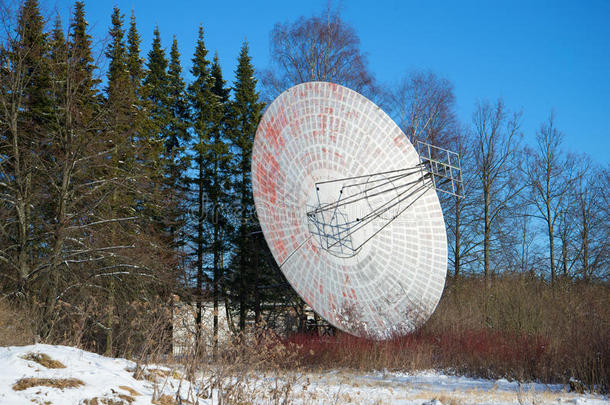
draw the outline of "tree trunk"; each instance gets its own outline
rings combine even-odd
[[[488,285],[490,282],[490,250],[491,234],[490,211],[490,198],[489,189],[486,187],[484,191],[484,276]]]
[[[460,198],[455,197],[455,237],[454,260],[454,278],[458,278],[460,271],[460,253],[461,244],[460,221]]]
[[[582,234],[583,254],[583,279],[588,282],[589,278],[589,240],[588,235],[589,231],[588,226],[588,220],[587,216],[585,212],[583,212],[583,230]]]
[[[246,231],[246,214],[247,216],[246,195],[247,191],[245,186],[247,178],[247,168],[244,167],[248,159],[243,153],[241,159],[242,184],[241,195],[241,213],[240,236],[241,251],[240,258],[240,277],[239,294],[240,316],[239,326],[241,331],[245,332],[246,314],[246,274],[247,270],[246,265],[246,256],[248,253],[246,247],[247,236]],[[255,290],[259,286],[253,286]]]
[[[214,217],[215,221],[214,226],[214,235],[213,258],[213,358],[216,359],[218,346],[218,319],[219,297],[219,263],[220,253],[219,228],[220,224],[218,218],[218,212],[217,204],[214,204]]]
[[[197,343],[198,345],[201,338],[202,306],[203,269],[203,183],[203,158],[200,154],[198,158],[199,171],[198,186],[198,210],[197,233],[197,266],[196,289],[196,331]]]
[[[549,241],[550,264],[551,272],[551,281],[553,284],[556,280],[555,258],[554,255],[554,243],[553,222],[551,219],[551,209],[550,202],[547,198],[546,209],[547,207],[547,221]]]

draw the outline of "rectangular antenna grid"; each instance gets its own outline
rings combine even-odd
[[[461,172],[461,161],[458,153],[417,140],[417,149],[421,159],[422,165],[422,171],[424,175],[428,174],[435,190],[463,199],[463,192]]]

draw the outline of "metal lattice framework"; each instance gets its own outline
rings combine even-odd
[[[447,265],[447,247],[444,223],[437,192],[461,195],[459,157],[452,152],[423,143],[417,147],[427,149],[421,156],[394,122],[376,105],[354,91],[332,83],[312,82],[295,86],[283,93],[269,106],[260,122],[254,142],[252,162],[253,193],[260,224],[273,256],[291,285],[316,312],[337,327],[352,334],[377,338],[385,338],[413,330],[431,315],[442,293]]]
[[[367,242],[392,221],[404,212],[410,205],[395,209],[408,198],[413,202],[425,194],[429,188],[461,199],[461,166],[459,154],[418,140],[417,144],[422,162],[413,167],[346,178],[330,180],[316,183],[316,192],[318,203],[307,212],[311,232],[319,239],[320,245],[331,253],[342,255],[353,255]],[[374,207],[362,217],[349,220],[341,208],[359,201],[380,195],[386,193],[393,193],[392,198],[388,199],[383,205]],[[382,227],[356,247],[352,242],[352,234],[380,218],[384,218],[385,213],[391,213]],[[340,184],[339,194],[334,202],[322,204],[319,197],[320,186],[329,183]]]
[[[432,187],[436,190],[459,198],[463,198],[463,192],[461,172],[461,161],[458,153],[420,141],[417,141],[417,149],[422,161],[422,177],[428,175],[432,183]]]

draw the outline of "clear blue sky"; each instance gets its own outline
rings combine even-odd
[[[469,122],[476,100],[503,98],[509,108],[523,111],[522,129],[528,141],[554,108],[559,128],[565,133],[565,148],[570,151],[589,154],[599,163],[610,165],[610,0],[563,1],[455,1],[343,0],[342,16],[358,33],[373,72],[379,81],[390,84],[396,82],[407,72],[414,69],[429,69],[452,81],[455,87],[458,116],[463,122]],[[302,15],[308,16],[325,9],[326,0],[291,1],[283,0],[210,1],[112,0],[85,1],[88,20],[96,39],[106,36],[113,6],[117,3],[128,19],[131,9],[135,9],[144,57],[150,46],[154,26],[159,25],[164,45],[168,51],[173,35],[177,36],[187,78],[199,24],[204,26],[206,46],[211,53],[218,52],[226,80],[232,81],[238,53],[243,40],[248,39],[255,68],[262,69],[269,65],[269,33],[276,22],[292,21]],[[62,0],[53,3],[41,1],[48,12],[55,7],[66,17],[72,1]]]

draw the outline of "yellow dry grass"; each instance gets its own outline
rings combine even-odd
[[[22,358],[29,361],[33,361],[47,368],[53,369],[62,368],[67,368],[64,364],[57,360],[52,359],[51,357],[44,353],[36,353],[33,352],[25,354]]]
[[[170,377],[179,380],[184,378],[182,374],[175,370],[169,370],[154,368],[143,368],[139,367],[137,368],[126,368],[125,370],[129,372],[133,372],[133,377],[138,380],[146,380],[155,383],[161,380],[166,379]]]
[[[51,378],[20,378],[11,388],[16,391],[21,391],[32,387],[41,386],[45,386],[62,389],[67,388],[75,388],[85,384],[81,380],[73,378],[59,378],[55,379]]]
[[[118,397],[123,400],[129,403],[130,404],[135,401],[135,398],[129,395],[123,394],[118,394]]]
[[[139,392],[132,388],[128,386],[121,385],[121,386],[117,387],[128,392],[133,396],[139,396],[140,394]]]
[[[174,397],[167,395],[163,395],[158,398],[154,400],[152,400],[152,404],[157,405],[177,405],[178,403]]]

